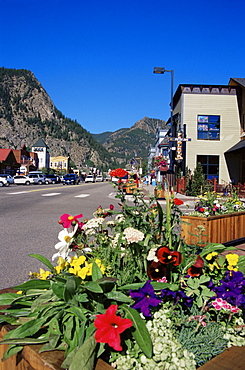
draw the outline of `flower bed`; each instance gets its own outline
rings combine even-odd
[[[9,309],[1,310],[0,323],[18,326],[6,334],[1,342],[2,346],[9,345],[3,356],[7,361],[28,346],[35,344],[42,347],[40,352],[64,351],[64,360],[62,366],[71,370],[93,370],[99,357],[116,366],[118,370],[142,369],[144,370],[169,368],[179,370],[195,370],[231,346],[244,346],[245,278],[243,274],[245,267],[244,258],[231,253],[224,257],[219,254],[227,250],[222,244],[209,244],[202,248],[197,245],[190,247],[181,237],[178,231],[181,220],[178,205],[180,201],[165,191],[166,213],[154,198],[146,202],[143,193],[133,194],[133,203],[127,204],[123,190],[119,188],[117,196],[121,209],[120,213],[115,212],[112,206],[107,209],[98,208],[91,220],[82,220],[82,214],[75,216],[63,214],[60,218],[59,222],[63,228],[58,235],[59,241],[55,246],[56,251],[51,262],[43,256],[36,254],[29,255],[40,261],[47,268],[31,274],[30,279],[17,287],[18,292],[8,292],[0,295],[0,305],[9,305]]]

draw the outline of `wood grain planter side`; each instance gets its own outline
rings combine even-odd
[[[62,370],[61,365],[64,360],[63,351],[50,351],[39,353],[39,351],[42,345],[26,345],[23,349],[20,354],[15,355],[3,362],[1,360],[5,351],[7,350],[8,346],[7,344],[0,344],[0,369],[3,370]],[[108,364],[100,359],[99,359],[96,364],[95,370],[113,370],[113,368]],[[7,325],[0,325],[0,341],[2,340],[4,335],[11,329],[11,325],[5,324]]]
[[[205,229],[204,233],[203,231],[204,236],[202,238],[204,244],[213,243],[224,243],[228,242],[245,237],[245,212],[237,212],[235,213],[227,214],[215,216],[205,217],[198,217],[190,216],[186,215],[181,217],[182,221],[182,235],[185,239],[187,244],[196,244],[197,240],[197,237],[190,234],[198,234],[196,229],[198,225],[202,225]]]

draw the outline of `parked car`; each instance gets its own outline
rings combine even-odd
[[[89,183],[90,182],[94,183],[95,182],[95,178],[94,175],[87,175],[85,179],[85,183]]]
[[[5,177],[9,184],[13,184],[14,182],[14,180],[12,176],[8,174],[0,174],[0,177]]]
[[[14,178],[14,183],[18,185],[27,185],[34,184],[34,179],[24,175],[15,175]]]
[[[96,182],[103,182],[104,181],[104,177],[101,175],[97,175],[95,179]]]
[[[66,174],[63,178],[62,182],[64,186],[65,185],[68,185],[73,184],[73,185],[81,183],[80,182],[80,177],[79,179],[78,175],[74,174]]]
[[[45,178],[45,176],[41,174],[29,174],[28,177],[34,179],[34,184],[40,184],[38,185],[44,184],[46,183]]]
[[[0,175],[0,187],[7,186],[9,186],[9,184],[6,178],[5,177],[1,177]]]
[[[46,184],[50,184],[50,183],[54,184],[59,182],[56,175],[50,174],[46,174],[45,177],[45,182]]]

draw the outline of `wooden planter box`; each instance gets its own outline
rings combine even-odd
[[[39,353],[38,352],[42,345],[26,345],[20,354],[13,356],[4,362],[0,362],[0,369],[3,370],[62,370],[61,365],[64,359],[62,351],[55,351]],[[211,360],[202,366],[197,369],[199,370],[227,370],[244,369],[244,365],[245,347],[232,347]],[[114,370],[111,366],[105,362],[99,359],[94,370]],[[3,336],[11,327],[10,325],[2,325],[0,332],[0,341]],[[0,360],[8,346],[9,345],[0,345]]]
[[[238,239],[245,237],[245,212],[238,212],[234,213],[216,216],[206,217],[195,217],[186,215],[181,217],[182,221],[182,235],[185,239],[187,244],[196,244],[197,240],[198,240],[196,236],[190,234],[197,234],[196,229],[198,225],[202,225],[206,230],[202,233],[207,236],[202,236],[203,244],[214,243],[226,243]]]
[[[26,345],[23,349],[20,354],[15,355],[3,362],[0,362],[0,367],[1,370],[62,370],[61,365],[64,360],[63,351],[54,351],[39,353],[39,351],[42,346],[41,344],[39,345]],[[100,359],[99,359],[96,364],[95,370],[112,370],[113,368],[108,364]],[[11,325],[0,325],[0,341],[2,340],[4,335],[11,329]],[[9,346],[4,344],[0,346],[0,361],[2,358],[4,353]]]

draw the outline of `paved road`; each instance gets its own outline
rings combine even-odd
[[[115,197],[115,190],[110,183],[95,183],[93,184],[88,184],[64,186],[62,184],[50,185],[13,186],[0,188],[0,287],[3,288],[9,287],[20,283],[27,279],[30,271],[38,271],[39,267],[43,267],[38,261],[28,256],[29,253],[39,253],[50,259],[55,251],[54,246],[58,241],[57,235],[62,228],[58,223],[59,217],[64,213],[75,215],[82,213],[85,218],[91,218],[93,213],[99,205],[107,209],[111,203],[119,210],[118,201]]]

